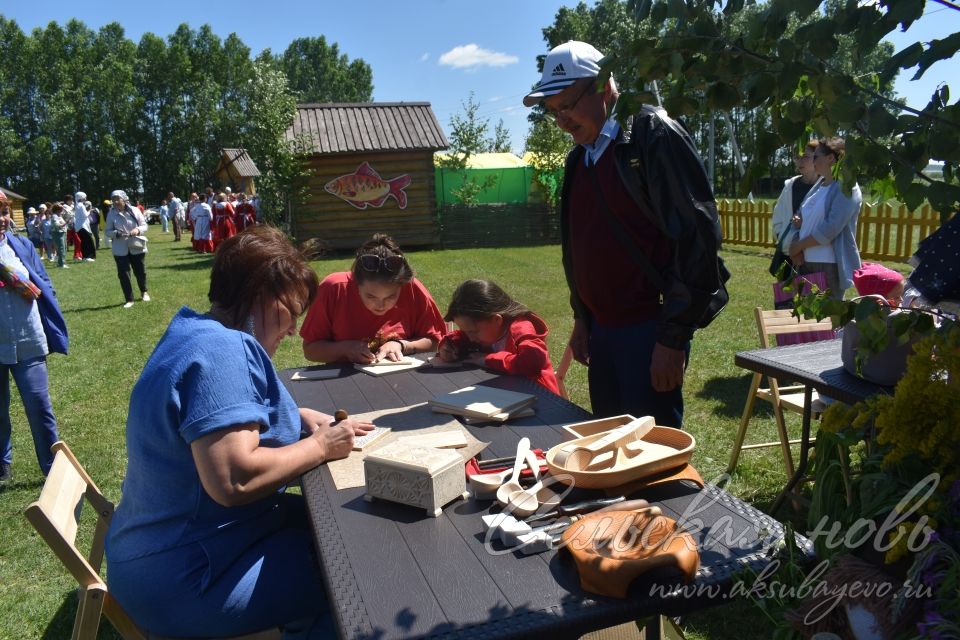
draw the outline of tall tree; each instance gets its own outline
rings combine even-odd
[[[612,54],[610,67],[625,97],[618,111],[629,114],[640,100],[657,104],[653,80],[665,107],[674,117],[682,119],[691,131],[705,157],[709,141],[712,120],[716,151],[715,191],[718,195],[731,196],[761,187],[760,179],[768,175],[779,177],[792,174],[792,158],[801,137],[815,133],[813,123],[788,144],[769,144],[774,138],[771,111],[748,101],[720,105],[716,100],[723,91],[712,88],[713,103],[708,100],[708,86],[698,82],[696,73],[678,72],[698,60],[703,67],[725,69],[718,56],[706,55],[696,48],[702,43],[692,36],[681,43],[688,48],[671,50],[670,55],[641,60],[627,52],[645,42],[674,42],[666,36],[674,26],[674,20],[638,16],[650,2],[603,0],[590,9],[581,2],[575,9],[563,8],[557,12],[553,25],[542,30],[549,49],[570,39],[589,41],[602,51]],[[840,36],[832,64],[851,74],[865,77],[879,73],[892,55],[892,46],[885,42],[868,49],[859,49],[853,36]],[[718,25],[719,36],[730,42],[739,42],[769,10],[770,5],[741,1],[739,10],[729,13]],[[820,18],[818,13],[804,16],[794,15],[780,26],[781,41],[790,42],[797,31]],[[843,0],[830,0],[824,6],[827,15],[834,15],[844,7]],[[892,97],[892,82],[878,83],[877,90],[888,98]],[[759,96],[768,81],[765,77],[752,93]],[[531,115],[532,122],[542,117],[542,112],[535,110]],[[704,0],[692,0],[686,4],[697,6],[705,4]],[[741,164],[751,171],[745,176],[740,173]],[[740,89],[747,96],[750,87]],[[542,56],[537,63],[542,69]]]
[[[462,185],[453,190],[453,194],[461,204],[471,205],[476,204],[479,194],[486,189],[493,187],[497,180],[495,176],[487,176],[482,181],[470,175],[467,171],[471,157],[476,154],[485,152],[491,147],[491,140],[486,136],[489,129],[489,120],[479,117],[479,104],[475,98],[475,94],[471,92],[466,101],[462,103],[463,114],[456,113],[451,116],[450,123],[451,133],[449,138],[450,146],[449,152],[440,161],[440,166],[460,173],[462,177]]]
[[[346,55],[340,53],[337,43],[328,45],[324,36],[294,39],[276,62],[287,76],[291,88],[299,102],[369,102],[372,98],[373,89],[372,80],[372,71],[368,64],[358,59],[351,62]]]
[[[506,153],[511,151],[512,143],[509,130],[501,118],[495,127],[493,135],[489,142],[488,151],[496,153]]]
[[[751,5],[741,0],[722,3],[715,0],[631,0],[632,18],[638,25],[647,22],[664,26],[655,37],[635,36],[623,42],[609,68],[632,68],[645,80],[666,80],[678,88],[666,106],[675,116],[741,107],[759,109],[770,115],[770,130],[756,138],[757,158],[764,158],[780,146],[799,144],[812,128],[819,135],[843,134],[847,139],[847,153],[841,169],[845,184],[883,184],[913,209],[926,199],[946,217],[960,206],[960,186],[953,182],[960,156],[960,102],[950,103],[948,86],[939,86],[925,106],[907,106],[890,98],[885,91],[900,70],[918,66],[914,79],[923,76],[935,63],[950,60],[960,49],[960,33],[926,43],[914,42],[885,61],[879,70],[868,69],[885,36],[895,29],[907,30],[923,14],[926,0],[883,0],[877,3],[772,0],[751,14]],[[652,95],[638,81],[629,85],[628,103],[652,100]],[[921,173],[932,159],[943,161],[945,180],[935,180]],[[837,62],[845,41],[848,45],[852,67]],[[730,34],[725,26],[743,15],[743,26]],[[750,176],[760,175],[765,169],[754,161]],[[800,24],[787,38],[785,34],[793,22]],[[955,4],[943,2],[944,7],[960,10]]]
[[[552,207],[556,207],[559,198],[564,162],[566,156],[573,142],[571,136],[547,120],[540,118],[533,123],[526,142],[526,150],[533,153],[531,163],[534,170],[534,179],[541,188],[548,203]]]
[[[268,218],[276,222],[289,222],[285,215],[291,207],[302,202],[305,196],[304,188],[306,184],[306,163],[301,161],[301,153],[305,147],[301,141],[285,139],[285,134],[296,113],[296,100],[289,88],[286,76],[267,60],[253,63],[253,76],[243,89],[245,102],[249,107],[248,116],[251,125],[244,135],[244,145],[251,157],[256,158],[262,175],[258,185],[258,192],[262,200],[262,207]]]
[[[75,19],[62,26],[54,22],[25,35],[15,22],[0,16],[0,146],[0,178],[33,201],[57,199],[80,188],[97,200],[118,187],[133,195],[156,201],[171,189],[181,195],[211,183],[221,147],[246,147],[261,170],[264,205],[270,215],[279,216],[296,194],[299,166],[296,162],[296,145],[283,138],[293,117],[296,99],[278,60],[267,49],[252,60],[251,51],[235,33],[222,38],[207,24],[195,30],[183,23],[166,39],[147,32],[137,44],[128,39],[119,23],[111,23],[94,32]],[[333,100],[368,100],[372,92],[370,68],[361,60],[349,61],[333,47],[329,50],[331,76],[314,78],[318,91],[327,83]]]

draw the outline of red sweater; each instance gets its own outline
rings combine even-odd
[[[356,283],[351,272],[335,272],[326,277],[319,285],[318,294],[310,308],[300,330],[300,335],[306,343],[322,340],[327,341],[358,340],[372,341],[380,333],[383,338],[392,337],[408,340],[426,337],[439,341],[446,332],[446,324],[436,304],[427,289],[416,279],[402,286],[397,304],[383,316],[374,315],[364,306]]]
[[[447,335],[442,342],[449,342],[461,353],[472,350],[488,352],[483,365],[491,370],[507,374],[524,376],[559,395],[559,386],[550,360],[545,341],[548,330],[544,321],[532,312],[525,316],[514,319],[499,342],[489,347],[471,342],[463,332],[458,330]],[[498,350],[492,352],[491,348]]]
[[[570,215],[571,254],[577,293],[599,325],[609,327],[624,326],[657,318],[660,312],[659,291],[647,280],[636,259],[623,246],[602,209],[590,172],[595,172],[608,208],[618,218],[633,244],[661,271],[671,260],[671,245],[633,200],[617,174],[614,150],[611,145],[601,157],[596,167],[585,167],[582,162],[577,162],[571,190]]]

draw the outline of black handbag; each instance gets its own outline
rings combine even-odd
[[[789,222],[787,226],[775,245],[775,251],[769,269],[769,273],[773,276],[777,278],[783,264],[786,263],[792,268],[792,262],[787,254],[781,248],[784,240],[792,230],[792,226]]]

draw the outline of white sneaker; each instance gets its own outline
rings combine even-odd
[[[87,258],[83,260],[86,262],[95,262],[95,259],[93,258]]]
[[[69,269],[70,267],[68,265],[64,264],[65,265],[61,265],[60,268],[65,269]]]
[[[123,306],[124,309],[128,309],[133,307],[134,306],[134,302],[130,301],[131,302],[126,302]]]
[[[148,292],[144,292],[142,295],[142,301],[146,302],[151,301],[151,298]]]

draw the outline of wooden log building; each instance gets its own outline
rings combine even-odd
[[[286,136],[289,141],[300,140],[307,150],[310,176],[307,202],[291,214],[292,232],[298,240],[317,239],[334,250],[354,250],[374,233],[381,232],[393,236],[402,248],[437,245],[441,236],[436,204],[433,153],[449,146],[443,131],[427,102],[400,103],[301,104]]]
[[[249,196],[256,194],[255,179],[261,175],[258,169],[245,149],[223,148],[221,152],[221,156],[215,171],[215,175],[219,186],[223,187],[228,186],[236,193],[243,192]]]
[[[2,191],[6,197],[11,211],[11,216],[19,231],[23,231],[25,227],[25,209],[24,204],[26,200],[25,197],[6,188],[0,187],[0,191]]]

